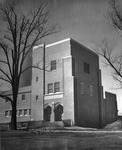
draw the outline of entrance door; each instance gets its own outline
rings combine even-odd
[[[44,109],[44,120],[46,121],[50,121],[51,117],[51,108],[52,107],[48,106]]]
[[[55,121],[61,121],[62,119],[63,110],[63,106],[62,105],[58,105],[55,109],[54,113],[55,111]]]

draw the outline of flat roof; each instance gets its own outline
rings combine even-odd
[[[85,46],[79,42],[71,38],[66,38],[68,39],[64,39],[50,44],[46,45],[45,44],[45,48],[46,48],[56,45],[69,41],[72,41],[80,45],[85,48],[89,51],[97,55],[98,57],[98,54],[97,53],[93,51],[89,48]],[[34,51],[36,49],[44,46],[44,44],[39,44],[41,45],[35,46],[33,48]]]

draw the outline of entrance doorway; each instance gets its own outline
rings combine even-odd
[[[44,109],[44,120],[46,121],[50,121],[51,117],[51,108],[52,107],[48,106]]]
[[[61,121],[62,119],[63,110],[63,106],[59,104],[55,109],[54,111],[55,115],[55,121]]]

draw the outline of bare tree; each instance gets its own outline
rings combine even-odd
[[[1,66],[0,71],[1,77],[0,75],[0,80],[10,84],[12,92],[12,98],[9,97],[2,93],[1,92],[0,96],[5,99],[7,98],[10,102],[12,107],[11,124],[11,129],[17,129],[16,113],[17,101],[19,87],[21,75],[28,69],[24,67],[23,66],[25,61],[27,57],[31,52],[32,49],[34,45],[41,41],[41,39],[49,35],[50,35],[60,31],[57,25],[53,25],[51,26],[49,25],[50,13],[48,5],[48,2],[44,0],[40,0],[38,4],[33,5],[33,6],[30,11],[20,8],[20,5],[17,4],[17,1],[12,1],[6,0],[5,2],[1,4],[0,9],[1,20],[5,23],[4,32],[4,36],[0,38],[0,51],[1,55],[3,55],[0,59],[0,64]]]
[[[121,87],[122,87],[122,51],[118,52],[115,51],[113,46],[109,43],[107,39],[103,39],[102,41],[96,44],[95,42],[95,44],[96,46],[94,50],[101,56],[103,57],[105,61],[103,62],[112,69],[113,69],[112,75],[115,80],[119,82]],[[122,9],[119,5],[118,0],[108,0],[107,16],[107,20],[108,18],[113,29],[117,31],[117,33],[121,34],[122,30],[122,12],[121,8]]]
[[[109,43],[107,39],[103,39],[101,42],[97,43],[94,44],[96,45],[94,49],[97,53],[99,55],[103,57],[104,58],[103,63],[108,67],[109,67],[113,70],[112,72],[112,76],[118,83],[119,81],[121,88],[122,86],[122,52],[118,52],[114,51],[114,49],[113,45]]]

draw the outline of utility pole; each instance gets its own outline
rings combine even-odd
[[[44,103],[45,89],[45,44],[43,44],[43,121],[44,119]]]

